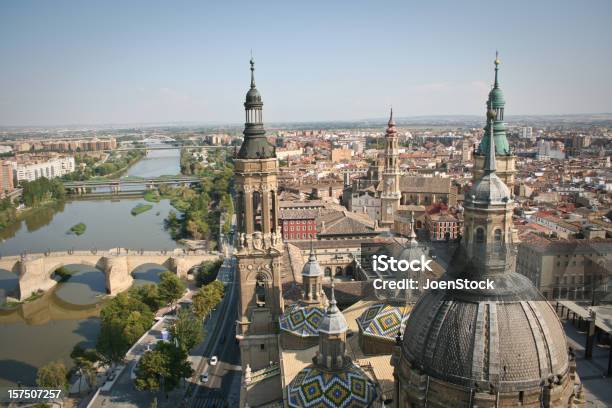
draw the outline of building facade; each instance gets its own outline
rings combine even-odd
[[[14,185],[13,181],[14,177],[13,170],[13,166],[8,162],[0,162],[0,196],[4,198],[4,195],[13,191],[14,189]]]
[[[44,177],[51,179],[64,176],[75,171],[75,162],[74,157],[70,156],[59,157],[41,161],[34,161],[23,163],[15,163],[13,166],[15,177],[18,183],[22,181],[32,181]]]

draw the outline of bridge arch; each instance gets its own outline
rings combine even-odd
[[[137,268],[145,264],[154,264],[162,266],[175,273],[180,277],[186,277],[190,269],[206,260],[217,260],[221,256],[208,253],[195,251],[187,252],[178,250],[167,253],[163,251],[125,251],[116,249],[111,251],[76,251],[5,257],[0,258],[0,268],[15,273],[19,279],[19,299],[24,300],[39,291],[47,291],[56,285],[57,281],[52,279],[52,275],[59,267],[74,264],[88,265],[104,272],[106,280],[106,287],[107,293],[114,295],[130,288],[133,282],[132,272]]]

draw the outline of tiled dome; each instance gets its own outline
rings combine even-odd
[[[322,307],[301,305],[296,303],[284,309],[286,310],[280,318],[280,329],[300,337],[307,337],[318,336],[319,325],[323,321],[325,314],[325,309]]]
[[[377,391],[375,383],[355,364],[351,363],[341,371],[328,371],[316,366],[309,366],[300,371],[288,386],[288,406],[293,407],[309,407],[350,408],[370,407],[377,397]]]

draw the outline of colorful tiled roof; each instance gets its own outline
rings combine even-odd
[[[287,308],[280,318],[280,329],[301,337],[307,337],[318,336],[318,328],[325,314],[325,308],[318,306],[306,306],[296,303]]]
[[[377,396],[376,384],[358,367],[352,363],[347,368],[341,371],[326,371],[315,366],[308,366],[298,373],[288,387],[288,406],[293,407],[327,407],[350,408],[369,407]]]
[[[365,335],[388,339],[394,341],[399,329],[403,333],[404,328],[409,316],[411,308],[410,306],[394,306],[381,303],[370,306],[357,320],[358,325],[362,334]]]

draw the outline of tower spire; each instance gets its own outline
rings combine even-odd
[[[393,117],[393,109],[391,106],[390,111],[390,117],[388,122],[388,126],[391,127],[391,126],[395,126],[395,123]]]
[[[314,251],[313,243],[313,239],[311,236],[310,245],[310,250],[309,257],[309,261],[316,261],[316,257]]]
[[[410,232],[408,237],[410,240],[410,244],[413,245],[417,244],[415,229],[414,216],[414,211],[411,211],[411,222],[410,220],[411,227]]]
[[[254,72],[255,68],[254,67],[255,63],[252,54],[252,49],[251,51],[250,67],[251,73],[251,84],[250,86],[252,89],[256,87],[255,85]]]
[[[493,135],[493,129],[496,112],[492,109],[487,110],[487,116],[489,124],[490,134],[489,139],[489,149],[485,157],[484,168],[484,173],[489,174],[494,173],[496,170],[495,137]]]
[[[337,302],[335,298],[335,288],[334,275],[332,271],[331,278],[331,298],[329,303],[328,314],[328,315],[332,315],[340,311],[338,309],[337,306]]]
[[[501,63],[501,62],[498,57],[498,52],[496,49],[496,55],[494,63],[495,65],[495,75],[494,88],[499,88],[498,78],[498,74],[499,66]]]

